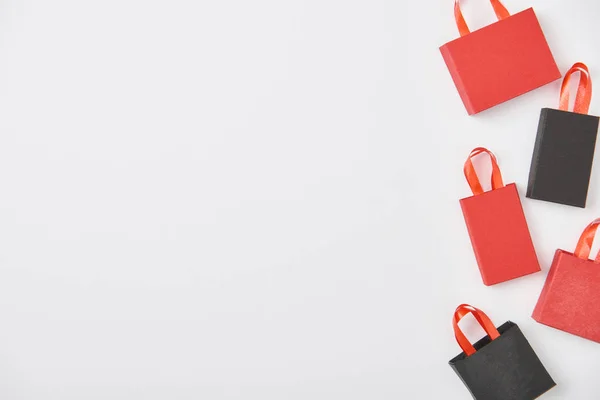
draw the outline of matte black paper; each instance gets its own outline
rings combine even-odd
[[[544,108],[541,112],[536,141],[532,159],[526,196],[529,198],[585,208],[592,167],[599,122],[599,117],[552,109]]]
[[[517,325],[509,321],[497,328],[501,336],[491,342],[488,335],[474,345],[476,352],[468,357],[464,352],[452,359],[449,363],[472,394],[473,398],[477,400],[534,400],[552,388],[556,385],[552,379]]]

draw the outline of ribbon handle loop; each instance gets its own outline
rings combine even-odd
[[[474,316],[477,321],[492,341],[496,339],[500,336],[500,334],[495,326],[488,316],[482,311],[474,307],[467,304],[462,304],[457,307],[453,317],[453,326],[456,340],[461,348],[467,356],[474,354],[476,350],[463,333],[458,325],[459,321],[465,316],[470,313]]]
[[[462,13],[459,2],[459,0],[455,0],[454,10],[455,18],[458,28],[461,37],[468,35],[470,31]],[[506,8],[501,2],[500,0],[490,0],[490,2],[498,19],[501,20],[509,17],[510,15],[509,11]]]
[[[561,88],[560,95],[559,110],[568,111],[569,107],[570,94],[569,91],[569,85],[572,75],[576,72],[580,72],[580,78],[574,105],[573,113],[587,114],[590,106],[592,94],[592,83],[590,74],[588,68],[585,64],[578,62],[573,65],[570,70],[566,73]]]
[[[574,254],[577,257],[581,259],[588,260],[589,258],[594,239],[599,225],[600,225],[600,218],[597,218],[588,225],[584,230],[579,240],[576,248]],[[595,263],[600,263],[600,251],[595,258]]]
[[[464,165],[464,173],[467,181],[474,195],[478,195],[484,193],[483,189],[472,162],[472,158],[480,154],[485,153],[490,157],[492,168],[492,174],[491,178],[492,190],[498,189],[504,187],[502,176],[496,158],[492,152],[485,148],[481,147],[477,147],[470,153]]]

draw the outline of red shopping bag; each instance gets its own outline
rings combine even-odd
[[[470,32],[460,9],[459,0],[455,0],[454,13],[461,37],[440,47],[441,52],[469,115],[475,114],[560,78],[561,74],[553,57],[535,13],[531,8],[511,16],[499,0],[490,0],[499,21],[474,32]]]
[[[514,182],[505,186],[495,156],[488,150],[484,148],[476,148],[470,154],[464,166],[464,173],[474,195],[460,200],[462,210],[472,245],[484,284],[488,286],[540,271],[540,267],[527,224],[517,189]],[[492,191],[484,192],[477,176],[471,158],[484,152],[489,155],[492,165]]]
[[[585,228],[573,253],[558,249],[555,254],[548,276],[532,316],[537,322],[600,343],[600,252],[594,260],[588,260],[592,245],[600,220],[596,219]]]

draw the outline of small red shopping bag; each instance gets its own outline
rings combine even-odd
[[[535,13],[531,8],[511,16],[508,11],[499,0],[490,0],[499,21],[476,31],[470,32],[459,6],[459,0],[455,0],[454,13],[461,37],[440,47],[441,52],[469,115],[477,113],[530,91],[560,78],[561,74],[554,59]]]
[[[488,286],[540,271],[540,267],[527,224],[515,183],[504,185],[501,173],[495,157],[490,151],[484,148],[476,148],[470,154],[464,166],[465,176],[474,195],[460,200],[462,210],[476,258],[484,284]],[[492,165],[492,190],[484,192],[476,173],[471,159],[484,152],[489,155]]]
[[[585,228],[573,253],[558,249],[555,254],[552,265],[532,317],[538,322],[563,331],[600,343],[600,252],[594,260],[588,260],[592,245],[600,220],[596,219]]]

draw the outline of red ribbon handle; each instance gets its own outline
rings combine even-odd
[[[482,311],[474,307],[467,304],[461,304],[455,311],[453,319],[453,326],[456,340],[461,348],[467,356],[474,354],[476,350],[463,333],[458,325],[459,321],[465,316],[471,313],[492,341],[496,339],[500,336],[500,334],[495,326],[488,316]]]
[[[492,152],[485,148],[481,147],[477,147],[471,152],[464,165],[464,173],[467,181],[474,195],[478,195],[484,193],[484,192],[472,162],[472,158],[480,154],[485,153],[489,155],[492,165],[492,174],[491,178],[492,190],[498,189],[504,187],[504,185],[502,177],[496,158]]]
[[[468,35],[470,31],[460,8],[459,0],[455,0],[454,10],[455,18],[458,28],[461,37]],[[509,11],[506,8],[499,0],[490,0],[492,6],[498,19],[501,20],[509,17],[510,15]]]
[[[566,74],[563,81],[560,94],[559,110],[568,111],[570,95],[569,90],[569,85],[572,75],[576,72],[580,72],[580,78],[573,110],[574,113],[587,114],[590,106],[592,94],[592,83],[590,74],[587,66],[582,63],[575,63]]]
[[[574,254],[577,257],[585,260],[589,259],[590,254],[593,243],[598,227],[600,224],[600,218],[593,221],[586,227],[581,236],[579,240],[576,248]],[[600,263],[600,251],[595,258],[595,263]]]

